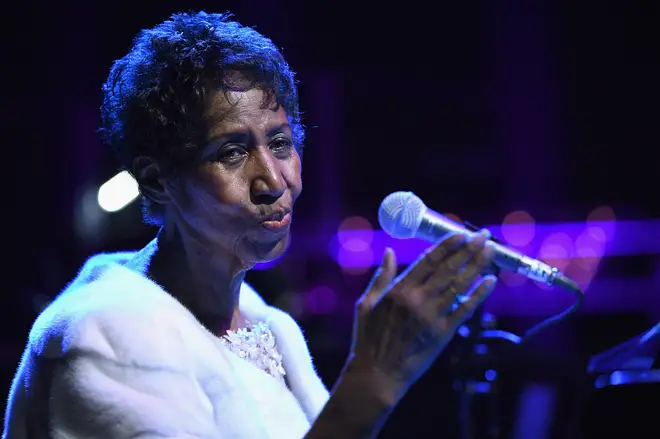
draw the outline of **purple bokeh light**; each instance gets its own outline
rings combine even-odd
[[[536,231],[533,241],[522,249],[512,244],[512,247],[520,249],[533,256],[539,255],[543,244],[546,239],[553,241],[559,239],[554,245],[562,245],[562,238],[557,238],[557,235],[569,238],[570,242],[579,244],[585,242],[591,243],[582,247],[579,254],[571,253],[571,258],[599,255],[603,257],[648,254],[660,254],[660,240],[648,238],[654,236],[660,236],[660,220],[648,220],[646,221],[617,221],[614,234],[614,225],[609,222],[591,222],[587,225],[583,222],[570,223],[536,224]],[[374,263],[377,264],[386,247],[391,247],[396,253],[399,264],[408,264],[414,262],[420,254],[432,244],[416,239],[401,240],[393,238],[382,231],[367,231],[374,255]],[[330,255],[338,262],[341,247],[335,236],[329,244]],[[365,239],[360,230],[343,231],[345,240],[350,239],[360,240]],[[501,226],[486,226],[496,237],[501,236]],[[603,231],[608,240],[604,243],[593,236],[602,236]],[[508,226],[515,229],[509,232],[516,234],[515,226]]]
[[[598,269],[603,257],[627,255],[660,254],[660,240],[648,239],[653,236],[660,236],[660,220],[633,221],[597,221],[591,219],[586,222],[543,224],[535,224],[533,240],[523,246],[510,245],[530,256],[538,258],[562,270],[585,290],[586,294],[582,310],[588,312],[600,312],[646,310],[653,304],[660,303],[660,298],[652,292],[657,279],[651,278],[604,278],[598,275]],[[501,273],[499,286],[486,303],[485,309],[495,314],[514,316],[547,316],[571,305],[575,298],[547,285],[530,281],[521,276],[509,273]],[[398,261],[402,266],[414,262],[431,244],[417,239],[401,240],[392,238],[384,232],[368,230],[372,257],[366,257],[366,251],[350,255],[335,237],[329,244],[330,255],[346,270],[352,267],[362,267],[370,260],[373,265],[378,264],[386,247],[390,247],[396,252]],[[509,224],[507,235],[512,236],[530,236],[529,224]],[[364,239],[359,230],[343,231],[342,241]],[[488,226],[495,237],[501,236],[501,226]],[[520,226],[525,230],[515,230]],[[526,240],[519,240],[523,245]]]

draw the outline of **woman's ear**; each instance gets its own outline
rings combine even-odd
[[[140,192],[151,201],[160,204],[166,204],[169,200],[169,196],[162,182],[163,174],[160,165],[151,157],[141,156],[134,159],[132,168],[133,174],[140,188]]]

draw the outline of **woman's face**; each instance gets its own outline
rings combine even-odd
[[[300,157],[293,144],[291,127],[284,109],[280,106],[263,106],[264,93],[255,89],[245,92],[216,93],[209,110],[209,116],[218,122],[211,124],[201,156],[200,164],[171,184],[167,184],[170,201],[167,212],[180,229],[193,235],[214,252],[230,253],[243,268],[249,268],[255,263],[271,260],[282,254],[287,249],[293,206],[302,189]]]

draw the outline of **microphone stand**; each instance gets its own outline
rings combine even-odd
[[[484,332],[493,322],[492,316],[484,313],[481,306],[464,326],[459,329],[459,335],[464,338],[457,348],[455,354],[450,360],[454,371],[454,389],[458,392],[459,414],[459,425],[462,439],[500,439],[502,427],[500,421],[498,406],[499,386],[497,379],[497,371],[490,367],[492,362],[490,348],[483,336]]]
[[[457,348],[450,359],[454,378],[454,389],[458,392],[460,437],[464,439],[501,439],[504,433],[500,415],[501,402],[499,397],[501,390],[498,376],[496,355],[502,347],[497,341],[504,341],[515,344],[520,343],[520,337],[505,331],[497,330],[494,316],[484,312],[483,305],[476,309],[474,315],[458,330],[459,340]],[[477,231],[477,227],[465,221],[464,225],[469,229]],[[494,266],[491,271],[497,276],[500,270]]]

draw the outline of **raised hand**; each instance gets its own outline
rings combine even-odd
[[[356,304],[356,315],[352,350],[347,368],[377,376],[379,390],[393,405],[421,375],[425,373],[454,335],[457,329],[489,295],[497,282],[494,276],[480,276],[488,269],[494,256],[493,249],[486,244],[490,233],[482,231],[469,237],[459,234],[448,236],[426,252],[400,276],[395,280],[397,265],[394,253],[390,248],[385,252],[384,259],[368,288]]]

